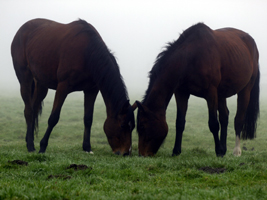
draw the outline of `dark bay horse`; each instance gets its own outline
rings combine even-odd
[[[59,119],[62,106],[67,95],[74,91],[84,91],[84,126],[83,151],[91,152],[90,136],[93,117],[94,102],[99,91],[101,92],[106,106],[107,118],[104,124],[104,129],[109,143],[114,153],[118,154],[127,155],[130,153],[131,145],[131,134],[135,125],[133,109],[129,103],[127,91],[121,76],[117,62],[94,27],[81,19],[68,24],[62,24],[52,21],[44,19],[35,19],[25,23],[18,31],[13,40],[11,47],[11,52],[15,71],[20,84],[21,95],[25,105],[24,115],[26,120],[27,127],[26,140],[28,152],[35,151],[34,142],[34,131],[38,124],[38,113],[40,113],[42,108],[42,101],[46,96],[49,89],[54,89],[56,92],[52,111],[48,121],[48,127],[45,134],[40,143],[40,153],[45,152],[48,144],[48,140],[53,128],[57,123]]]
[[[190,94],[203,98],[207,101],[209,120],[208,119],[209,128],[213,135],[215,143],[215,151],[218,157],[225,155],[227,148],[226,144],[227,136],[228,117],[229,113],[225,99],[231,96],[237,94],[237,109],[235,120],[236,144],[234,150],[234,155],[241,156],[240,139],[251,139],[255,138],[256,124],[259,112],[259,82],[260,74],[258,64],[258,60],[259,56],[257,47],[252,37],[243,31],[231,28],[212,30],[202,22],[189,28],[183,32],[177,40],[169,44],[165,50],[159,54],[155,63],[150,73],[150,82],[142,103],[135,101],[138,107],[137,124],[137,129],[139,136],[139,154],[144,156],[153,155],[158,151],[168,132],[168,126],[166,122],[166,109],[173,94],[175,95],[177,107],[176,132],[176,137],[173,155],[177,155],[181,153],[182,134],[184,130],[186,113]],[[221,133],[219,139],[219,130],[221,127]],[[217,110],[219,114],[219,121],[218,123]]]

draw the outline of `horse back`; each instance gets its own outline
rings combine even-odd
[[[99,34],[91,25],[84,21],[80,20],[67,24],[63,24],[44,19],[35,19],[25,23],[17,32],[12,42],[11,49],[15,70],[18,71],[22,68],[26,68],[31,71],[34,78],[51,89],[56,89],[58,82],[63,81],[68,78],[76,79],[78,80],[86,78],[84,73],[85,61],[84,57],[86,49],[91,40],[90,35],[94,35],[102,40]],[[78,74],[84,77],[77,77]],[[87,28],[85,32],[85,27]]]
[[[258,71],[258,51],[255,43],[252,37],[245,32],[235,29],[229,28],[213,30],[204,24],[200,23],[191,27],[183,32],[177,41],[171,44],[166,51],[161,53],[152,72],[157,70],[157,64],[160,64],[166,68],[168,73],[162,73],[166,80],[180,89],[200,97],[205,97],[208,93],[211,87],[217,88],[219,96],[224,98],[229,97],[239,92],[256,78]]]

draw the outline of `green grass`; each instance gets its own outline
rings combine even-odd
[[[169,134],[156,156],[146,158],[138,157],[137,133],[133,131],[133,152],[131,157],[124,157],[113,155],[103,131],[103,125],[105,118],[105,107],[100,96],[96,103],[92,131],[91,142],[94,155],[89,154],[82,151],[83,125],[83,98],[78,92],[69,96],[63,107],[60,120],[52,132],[46,154],[28,153],[26,148],[25,137],[26,126],[23,114],[24,107],[21,98],[17,96],[8,96],[0,97],[1,106],[0,111],[0,199],[267,199],[267,156],[266,143],[267,135],[266,130],[267,104],[261,104],[261,117],[259,121],[257,136],[255,140],[242,142],[240,146],[248,149],[243,151],[241,157],[234,157],[232,153],[235,143],[233,120],[236,106],[233,100],[229,101],[230,117],[228,131],[228,152],[224,158],[217,158],[215,154],[213,137],[208,128],[207,106],[204,100],[194,98],[190,100],[188,109],[186,129],[184,133],[181,156],[171,157],[175,134],[175,124],[176,106],[172,99],[167,112],[167,119],[169,126]],[[46,129],[48,117],[54,100],[49,96],[44,103],[43,115],[40,119],[38,136],[35,140],[36,149],[39,150],[39,143]],[[218,168],[224,168],[226,172],[210,174],[199,169],[203,167]],[[89,167],[85,170],[66,169],[72,164],[83,164]],[[28,166],[13,164],[7,161],[22,160],[28,162]]]

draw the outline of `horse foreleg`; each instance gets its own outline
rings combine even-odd
[[[206,98],[208,106],[209,114],[209,118],[208,125],[209,123],[209,128],[213,135],[215,144],[215,151],[217,156],[222,156],[224,155],[220,142],[218,132],[219,134],[219,124],[217,116],[218,105],[218,101],[217,90],[215,89],[211,89],[207,98]]]
[[[176,136],[175,143],[172,156],[178,155],[181,153],[182,137],[183,132],[185,127],[186,120],[185,120],[188,104],[189,94],[184,94],[180,92],[177,91],[175,94],[176,102],[177,106],[177,110],[176,127]]]
[[[227,107],[226,100],[225,98],[223,99],[219,99],[218,104],[219,115],[219,119],[221,127],[220,143],[222,148],[222,153],[224,156],[227,150],[227,127],[228,125],[229,111]]]
[[[59,121],[60,113],[62,106],[68,94],[68,90],[67,83],[59,83],[57,87],[57,90],[55,96],[53,107],[51,114],[48,121],[48,127],[45,134],[40,143],[40,149],[39,153],[44,153],[46,150],[48,143],[49,138],[52,131],[54,127],[58,122]]]
[[[94,106],[95,100],[97,96],[99,90],[97,89],[96,89],[92,91],[84,91],[84,126],[85,126],[83,142],[83,150],[87,152],[93,153],[91,150],[90,136],[91,132],[91,128],[93,120],[93,116]]]

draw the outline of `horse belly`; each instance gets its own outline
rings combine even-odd
[[[204,65],[198,65],[193,68],[189,70],[188,70],[187,74],[183,80],[183,83],[179,86],[188,93],[198,97],[204,98],[208,95],[211,85],[215,86],[216,88],[219,84],[220,80],[220,72],[219,67],[215,67],[218,65],[214,65],[214,67],[207,70]]]
[[[250,36],[243,32],[235,29],[224,29],[215,31],[218,41],[221,58],[221,81],[218,88],[219,95],[223,97],[229,97],[238,93],[244,88],[248,85],[252,78],[255,73],[255,70],[253,66],[253,55],[251,55],[248,44],[244,42],[244,38],[250,38]]]
[[[230,70],[228,71],[232,72],[227,75],[222,74],[222,79],[220,83],[218,88],[218,92],[219,96],[224,97],[226,98],[234,95],[238,93],[244,88],[247,86],[251,79],[253,72],[252,73],[252,68],[248,66],[249,67],[243,67],[242,69],[234,71]]]

